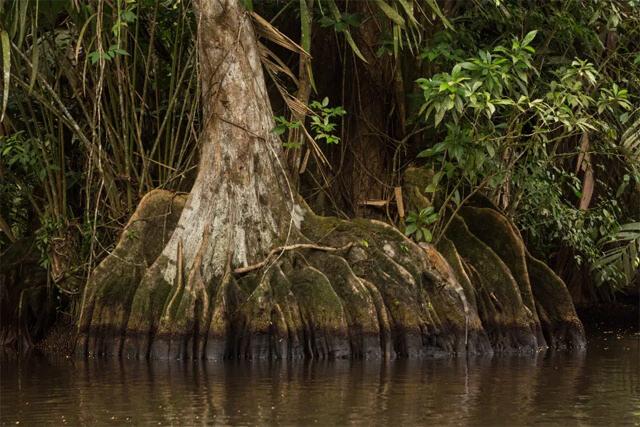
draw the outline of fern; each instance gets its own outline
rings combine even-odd
[[[638,114],[634,122],[627,129],[622,136],[620,145],[625,155],[630,161],[632,165],[640,163],[640,114]],[[640,110],[636,110],[638,113]]]
[[[611,238],[601,242],[605,250],[601,258],[592,266],[596,274],[596,280],[599,285],[608,283],[619,289],[629,286],[640,269],[640,222],[633,222],[622,225],[617,233]]]

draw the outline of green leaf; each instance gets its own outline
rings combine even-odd
[[[11,58],[10,47],[10,42],[8,34],[5,30],[0,30],[0,40],[2,47],[3,69],[3,95],[2,106],[0,112],[0,122],[3,121],[7,106],[8,102],[9,91],[10,75]]]
[[[405,230],[405,235],[409,236],[416,232],[417,228],[417,224],[413,223],[408,225],[407,226]]]
[[[409,20],[411,25],[418,25],[418,21],[414,15],[414,9],[413,0],[398,0],[398,3],[400,3],[406,14]]]
[[[318,22],[322,28],[326,28],[330,27],[335,26],[336,22],[336,21],[331,18],[327,16],[322,16],[318,21]]]
[[[435,123],[435,127],[437,127],[440,122],[441,122],[443,118],[445,113],[445,109],[443,108],[441,108],[436,110],[435,119],[434,117]]]
[[[401,27],[405,27],[405,21],[403,17],[398,13],[396,9],[390,6],[383,0],[376,0],[376,2],[381,11],[392,21]]]
[[[450,29],[453,29],[453,25],[451,23],[447,18],[442,12],[436,0],[426,0],[426,2],[430,7],[434,14],[438,16],[445,26],[446,27]]]
[[[360,59],[366,63],[368,62],[363,55],[359,49],[352,36],[348,28],[344,28],[342,31],[347,42],[353,51]],[[329,0],[328,4],[334,18],[335,22],[340,22],[341,14],[336,4],[335,5],[335,0]]]
[[[458,64],[461,68],[468,70],[477,70],[479,67],[475,64],[471,62],[462,62]]]
[[[421,210],[420,215],[424,217],[425,216],[433,213],[434,211],[434,210],[433,206],[429,206]]]
[[[428,243],[432,241],[433,237],[431,232],[430,230],[426,228],[422,228],[421,231],[422,231],[422,235],[424,241]]]
[[[523,47],[529,45],[533,40],[535,37],[537,33],[537,30],[534,30],[527,33],[523,39],[522,44]]]
[[[490,143],[489,142],[486,146],[486,149],[488,153],[491,158],[495,157],[495,150],[494,146]]]
[[[254,9],[253,4],[253,0],[242,0],[242,4],[246,10],[250,11],[248,12],[253,12]]]
[[[452,196],[452,200],[453,200],[456,206],[459,206],[461,202],[461,198],[458,190],[456,189],[453,194]]]

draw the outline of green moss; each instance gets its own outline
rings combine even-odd
[[[488,208],[480,208],[466,207],[461,210],[461,214],[471,233],[488,246],[496,253],[509,269],[517,284],[523,302],[528,310],[525,311],[538,342],[541,346],[546,345],[538,317],[527,269],[526,256],[526,248],[516,228],[511,224],[507,218],[495,210]]]
[[[302,341],[303,322],[300,316],[300,311],[298,303],[294,295],[291,291],[291,284],[288,279],[279,266],[273,266],[270,278],[271,289],[273,293],[274,300],[285,323],[289,341],[291,347],[294,347]]]
[[[391,316],[393,326],[401,329],[419,331],[422,325],[429,322],[421,316],[421,309],[418,303],[418,290],[412,275],[397,264],[381,251],[370,250],[368,259],[352,263],[352,267],[357,276],[364,278],[374,285],[380,293]]]
[[[485,319],[502,325],[529,327],[529,319],[517,284],[506,264],[496,255],[494,251],[471,233],[462,219],[456,215],[453,219],[447,232],[447,236],[455,246],[457,252],[471,264],[477,273],[481,282],[476,284],[476,290],[483,297]]]
[[[476,291],[469,279],[468,273],[465,270],[461,258],[452,242],[447,237],[443,236],[438,243],[437,248],[446,260],[453,271],[459,284],[462,286],[467,300],[472,307],[476,308]]]
[[[434,174],[433,170],[421,167],[409,167],[404,171],[403,179],[405,184],[415,186],[420,188],[424,188],[431,183]]]
[[[260,278],[258,274],[253,273],[251,274],[247,274],[243,276],[237,280],[238,286],[242,292],[244,292],[247,296],[252,294],[256,289],[258,287]]]
[[[340,226],[344,227],[346,221],[333,217],[325,217],[316,215],[310,211],[308,211],[302,224],[301,231],[309,240],[322,244],[327,238],[337,231]]]
[[[156,190],[147,194],[142,200],[126,226],[113,253],[106,257],[90,276],[85,292],[85,302],[83,306],[81,333],[90,333],[93,324],[112,330],[122,330],[131,316],[135,322],[148,314],[151,305],[136,297],[140,283],[148,266],[156,260],[176,225],[187,198],[164,190]]]
[[[532,287],[536,301],[544,308],[552,322],[556,322],[565,321],[579,323],[579,320],[572,302],[570,294],[564,282],[546,264],[539,260],[528,254],[527,260]]]
[[[275,303],[269,280],[266,278],[260,284],[255,286],[245,303],[240,308],[243,318],[246,323],[246,327],[249,333],[268,333],[272,325],[272,310],[274,309]]]
[[[372,299],[367,289],[356,276],[349,265],[344,258],[333,255],[321,253],[316,253],[309,257],[311,264],[331,279],[331,285],[342,302],[349,326],[353,329],[357,329],[361,332],[378,334],[379,329],[376,317],[376,309]]]
[[[523,301],[534,314],[535,308],[526,262],[526,249],[519,235],[509,222],[508,219],[493,209],[468,207],[461,210],[461,214],[471,233],[490,247],[509,268],[518,285]]]
[[[325,328],[330,330],[346,332],[346,324],[343,307],[340,299],[332,287],[327,277],[318,270],[312,267],[305,267],[295,271],[288,276],[291,283],[291,289],[297,300],[309,317],[315,328],[321,329]]]

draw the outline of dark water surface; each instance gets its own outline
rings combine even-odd
[[[538,423],[557,425],[640,425],[640,335],[617,336],[613,333],[590,341],[588,351],[581,353],[551,353],[523,356],[465,359],[376,362],[347,361],[294,363],[151,362],[62,359],[36,357],[20,358],[5,354],[1,356],[0,422],[7,425],[75,424],[234,424],[336,425],[353,424],[389,425],[441,425],[445,424],[518,425]]]

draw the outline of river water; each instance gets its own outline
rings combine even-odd
[[[485,358],[411,361],[255,362],[150,362],[30,357],[1,354],[0,422],[5,425],[150,424],[156,425],[231,424],[337,425],[352,424],[383,425],[520,425],[533,423],[575,425],[640,425],[640,334],[620,336],[610,333],[590,340],[587,352],[559,352],[534,355]]]

